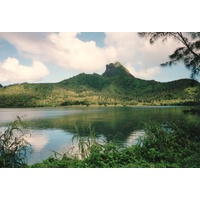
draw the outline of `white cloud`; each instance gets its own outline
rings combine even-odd
[[[105,46],[102,48],[98,47],[94,41],[84,42],[77,38],[77,33],[72,33],[66,32],[68,33],[0,33],[0,37],[5,39],[15,46],[20,54],[32,60],[38,60],[46,64],[52,63],[65,69],[75,70],[78,72],[83,72],[90,73],[95,72],[102,73],[105,69],[105,65],[111,62],[119,61],[132,72],[136,76],[150,78],[155,74],[159,72],[158,66],[159,64],[168,60],[168,55],[170,55],[178,45],[174,40],[168,40],[166,45],[165,45],[158,41],[154,45],[150,45],[148,40],[144,38],[140,38],[136,32],[116,32],[106,33],[105,42],[104,40]]]
[[[131,73],[137,77],[144,78],[150,78],[154,75],[158,73],[159,73],[159,69],[158,65],[168,60],[168,55],[170,55],[179,44],[173,40],[172,39],[168,39],[167,44],[162,43],[161,41],[157,41],[154,45],[149,44],[148,40],[144,38],[140,38],[136,32],[117,33],[111,32],[113,33],[106,33],[105,43],[107,47],[114,47],[115,49],[117,59],[125,66],[128,68]]]
[[[39,60],[47,64],[52,63],[56,65],[60,66],[66,69],[89,72],[93,72],[101,69],[109,62],[111,62],[113,56],[115,55],[115,51],[112,47],[106,48],[101,48],[97,47],[95,42],[93,41],[88,42],[84,42],[77,38],[77,33],[42,33],[41,35],[38,33],[0,33],[0,37],[5,39],[15,46],[19,53],[27,58]]]
[[[33,81],[37,81],[42,79],[49,74],[49,72],[45,65],[42,63],[38,61],[33,61],[32,65],[31,67],[22,65],[20,65],[19,60],[15,59],[17,58],[12,58],[8,57],[4,62],[0,63],[0,81],[1,83],[6,82],[11,82],[13,83],[18,82]]]
[[[95,70],[101,69],[105,65],[107,61],[110,56],[105,55],[108,53],[108,52],[101,48],[97,47],[95,42],[93,41],[87,42],[83,42],[77,38],[77,34],[67,33],[61,33],[57,34],[52,34],[48,36],[48,39],[51,45],[51,50],[47,50],[48,54],[51,55],[51,61],[67,69],[70,68],[77,70],[80,70],[88,72],[92,72]]]
[[[139,70],[140,71],[136,71],[136,69],[134,68],[130,68],[128,67],[129,70],[135,77],[145,79],[151,79],[151,77],[159,73],[160,71],[160,67],[156,66],[157,67],[153,67]]]

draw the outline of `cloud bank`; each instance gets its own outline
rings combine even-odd
[[[0,74],[1,74],[0,78],[0,82],[9,82],[16,83],[14,82],[33,81],[37,81],[41,80],[46,76],[50,73],[49,72],[46,66],[42,63],[38,61],[33,61],[32,66],[30,67],[22,65],[20,65],[19,60],[18,60],[15,58],[7,58],[6,60],[1,63],[0,64]]]
[[[48,74],[48,69],[43,65],[53,64],[66,70],[70,69],[79,72],[94,73],[92,72],[102,73],[105,69],[105,65],[111,62],[119,61],[135,76],[141,78],[149,79],[154,75],[159,73],[159,64],[166,61],[168,57],[179,44],[169,39],[165,45],[160,42],[156,42],[153,46],[149,44],[148,40],[139,37],[137,33],[133,32],[117,32],[105,33],[104,47],[98,47],[94,41],[83,42],[76,36],[80,33],[68,33],[0,33],[0,38],[3,38],[16,47],[18,53],[26,58],[33,60],[38,60],[36,64],[34,61],[32,67],[21,66],[18,61],[8,58],[0,67],[0,72],[6,75],[2,81],[9,80],[12,76],[12,80],[22,80],[23,77],[27,80],[40,80]],[[10,68],[20,69],[15,71],[15,74],[8,66],[8,61]],[[7,68],[1,66],[7,66]]]

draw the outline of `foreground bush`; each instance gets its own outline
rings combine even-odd
[[[80,140],[79,146],[80,152],[83,156],[81,160],[76,156],[64,155],[59,159],[54,158],[52,157],[45,160],[41,163],[36,163],[30,167],[43,167],[47,168],[50,167],[57,168],[55,167],[68,168],[116,168],[137,168],[135,167],[144,168],[158,167],[185,168],[200,167],[200,136],[198,124],[189,123],[176,125],[177,124],[160,125],[153,123],[151,123],[146,126],[145,135],[137,144],[130,147],[124,146],[120,146],[113,142],[102,144],[99,143],[93,139],[89,139],[84,141]],[[84,151],[86,154],[84,155]]]
[[[144,140],[140,142],[140,146],[135,148],[137,148],[137,158],[141,158],[149,163],[153,163],[158,165],[158,167],[163,165],[167,167],[200,167],[200,142],[199,144],[200,138],[200,132],[199,125],[195,123],[180,123],[178,124],[170,124],[163,126],[164,125],[151,124],[147,125],[146,130],[146,136]]]

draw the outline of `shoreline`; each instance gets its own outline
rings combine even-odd
[[[200,104],[198,101],[197,103],[191,104],[184,103],[160,104],[139,104],[135,105],[129,104],[124,105],[122,104],[113,104],[99,105],[95,104],[87,105],[78,105],[60,106],[42,106],[24,107],[0,107],[0,109],[23,109],[28,108],[32,109],[45,108],[79,108],[94,107],[126,107],[176,107],[174,106],[181,107],[183,106],[188,107],[199,107],[200,105]]]

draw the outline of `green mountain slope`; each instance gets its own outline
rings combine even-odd
[[[31,84],[27,83],[10,85],[5,87],[0,87],[0,107],[29,107],[58,106],[81,105],[121,105],[168,105],[181,104],[198,103],[200,100],[200,85],[197,81],[189,79],[185,79],[164,83],[143,80],[136,78],[130,74],[128,70],[118,62],[114,64],[111,63],[106,66],[106,71],[101,75],[95,74],[85,74],[83,73],[68,79],[62,81],[58,83],[51,83]]]

